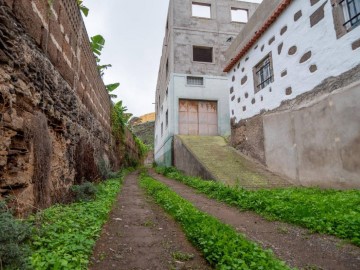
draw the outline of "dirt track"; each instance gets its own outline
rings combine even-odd
[[[198,193],[193,189],[179,182],[169,179],[150,170],[151,176],[167,185],[178,194],[192,203],[199,209],[207,213],[236,228],[238,232],[243,233],[248,238],[258,243],[265,248],[271,248],[277,257],[285,261],[292,266],[304,269],[332,269],[337,270],[344,269],[360,269],[360,248],[345,243],[345,242],[334,237],[323,235],[310,233],[308,230],[284,223],[268,221],[256,214],[249,212],[241,212],[237,209],[218,202]]]
[[[194,269],[211,269],[201,255],[187,240],[178,224],[148,197],[144,193],[140,188],[137,173],[133,173],[126,177],[117,202],[112,211],[108,223],[104,226],[101,236],[96,245],[90,269],[99,269],[103,270],[112,269],[136,270]],[[198,193],[193,189],[183,184],[160,175],[150,170],[152,176],[167,185],[177,193],[192,203],[201,210],[234,227],[239,232],[244,234],[247,238],[259,243],[262,247],[272,249],[279,259],[286,261],[288,265],[302,269],[360,269],[360,248],[348,244],[334,237],[317,234],[311,234],[308,230],[284,223],[268,221],[251,212],[241,212],[237,209],[218,202]],[[182,261],[174,256],[175,252],[182,255],[193,254],[194,258]]]
[[[170,217],[158,206],[148,199],[138,184],[138,176],[135,172],[125,178],[122,190],[112,211],[108,222],[103,228],[101,236],[96,245],[92,259],[90,269],[94,269],[106,270],[110,269],[125,270],[143,270],[147,269],[151,270],[184,269],[211,269],[195,248],[188,242],[177,223]],[[194,258],[187,261],[181,261],[178,257],[174,256],[175,251],[182,255],[193,254]]]

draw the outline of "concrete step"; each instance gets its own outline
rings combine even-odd
[[[175,139],[175,166],[189,174],[196,175],[196,170],[187,171],[187,168],[193,167],[197,160],[200,164],[196,167],[201,167],[201,171],[206,169],[207,173],[197,174],[200,176],[207,175],[226,184],[233,186],[238,186],[246,188],[271,188],[291,186],[291,183],[285,179],[268,171],[264,166],[242,155],[235,149],[229,146],[223,137],[217,136],[190,136],[178,135]],[[188,159],[192,163],[187,165],[185,160],[178,160],[187,157],[177,155],[177,152],[181,152],[181,144],[192,157],[188,155]]]

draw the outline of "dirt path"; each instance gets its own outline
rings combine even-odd
[[[108,222],[103,228],[101,236],[96,245],[92,259],[92,265],[90,269],[94,269],[106,270],[110,269],[125,270],[143,270],[147,269],[151,270],[182,269],[211,269],[193,246],[187,241],[178,224],[146,196],[140,188],[138,184],[138,175],[132,172],[125,180],[117,202],[112,211]],[[195,258],[181,262],[181,255],[193,254]],[[176,251],[178,256],[173,255]]]
[[[211,215],[236,228],[239,232],[244,233],[246,237],[258,243],[265,248],[271,248],[278,257],[292,266],[305,269],[332,269],[336,270],[345,269],[360,269],[360,248],[352,245],[346,244],[341,240],[334,237],[317,234],[311,234],[308,230],[284,223],[278,222],[270,222],[251,212],[240,212],[238,209],[230,207],[199,194],[193,189],[181,183],[157,174],[151,169],[150,174],[155,178],[167,185],[177,193],[192,203],[201,210]]]

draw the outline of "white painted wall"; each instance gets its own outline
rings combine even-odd
[[[263,109],[270,110],[278,107],[282,101],[293,98],[301,94],[311,90],[325,79],[331,76],[336,76],[354,67],[360,63],[360,49],[352,50],[351,44],[360,37],[360,26],[354,29],[339,39],[336,38],[331,4],[328,0],[325,6],[325,18],[312,28],[310,26],[310,15],[327,1],[323,0],[310,7],[310,1],[299,1],[294,1],[249,51],[234,67],[228,74],[229,82],[227,90],[234,86],[234,93],[229,95],[230,103],[230,117],[236,117],[236,121],[249,118],[259,113]],[[253,69],[270,51],[272,52],[274,75],[274,82],[255,94],[254,90]],[[312,57],[300,65],[299,61],[302,55],[311,49]],[[289,48],[297,45],[297,51],[295,55],[288,55]],[[294,22],[294,14],[300,10],[302,11],[302,16],[298,21]],[[310,73],[309,68],[312,64],[316,64],[318,69],[315,73]],[[288,96],[284,93],[287,87],[292,87],[292,94]],[[280,31],[285,24],[288,28],[286,33],[281,36]],[[243,85],[239,82],[246,74],[248,78],[247,82]],[[282,42],[284,43],[281,54],[278,54],[278,45]],[[288,75],[281,78],[280,73],[286,69]],[[269,46],[269,40],[275,35],[275,41]],[[256,101],[255,105],[250,102],[254,97]],[[231,102],[231,97],[235,94],[235,99]],[[250,95],[245,99],[246,91]],[[265,46],[263,51],[260,50],[263,44]],[[235,81],[230,80],[235,76]],[[240,96],[241,102],[237,103]],[[246,111],[242,110],[246,105]],[[241,68],[245,68],[244,73]],[[237,67],[240,62],[240,68]]]
[[[204,81],[204,86],[191,86],[187,85],[187,74],[171,74],[168,87],[169,91],[168,98],[164,98],[164,102],[162,103],[163,109],[161,112],[161,104],[155,130],[155,161],[162,163],[163,158],[162,157],[170,150],[168,145],[173,135],[179,134],[178,128],[179,118],[179,99],[207,100],[216,101],[218,102],[218,134],[222,136],[226,136],[230,135],[230,125],[229,108],[228,93],[226,90],[228,84],[228,80],[226,77],[216,76],[207,76],[203,75]],[[165,124],[166,122],[165,115],[167,110],[169,110],[169,124],[167,128]],[[163,136],[161,136],[161,123],[164,123],[164,131]]]

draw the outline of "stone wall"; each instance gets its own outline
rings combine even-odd
[[[140,158],[131,132],[126,131],[121,141],[111,135],[111,102],[96,66],[95,60],[91,51],[87,33],[75,0],[55,0],[51,7],[46,0],[0,0],[0,199],[10,195],[20,215],[24,215],[37,209],[46,207],[53,203],[65,201],[66,193],[71,185],[100,178],[102,173],[99,169],[99,164],[103,163],[115,170],[128,161]]]
[[[231,124],[231,145],[245,154],[259,161],[265,165],[264,139],[263,126],[263,121],[262,116],[254,116],[254,117],[235,123],[234,118]]]

